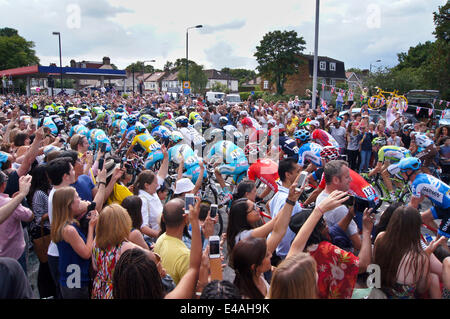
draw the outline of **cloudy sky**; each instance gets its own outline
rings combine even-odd
[[[127,0],[0,0],[0,27],[9,27],[17,29],[20,35],[35,43],[35,50],[43,66],[53,62],[59,64],[58,40],[53,31],[61,31],[63,65],[68,65],[70,60],[101,61],[103,56],[109,56],[114,64],[122,69],[133,62],[156,59],[154,66],[161,69],[166,62],[186,57],[186,28],[200,24],[203,28],[189,30],[189,59],[210,68],[220,69],[224,67],[255,69],[257,64],[254,54],[257,46],[267,32],[278,30],[294,30],[307,41],[305,53],[313,53],[314,44],[315,0],[288,0],[268,1],[238,0],[217,1],[193,0],[185,1],[177,0],[159,1]],[[322,0],[320,6],[319,55],[328,56],[345,62],[345,67],[369,68],[370,64],[391,67],[397,64],[397,53],[407,51],[409,47],[434,39],[433,12],[446,3],[446,0],[375,0],[371,1],[351,0]],[[373,63],[380,58],[381,63]]]

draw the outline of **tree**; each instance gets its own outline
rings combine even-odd
[[[191,89],[196,93],[200,93],[204,91],[206,87],[208,80],[206,75],[204,71],[204,67],[201,65],[197,65],[194,61],[189,61],[189,79],[188,79],[191,83]],[[186,80],[186,76],[185,63],[180,63],[186,61],[186,59],[179,59],[175,62],[178,72],[178,78],[181,82]]]
[[[260,45],[256,47],[256,51],[255,56],[259,65],[258,64],[257,70],[272,83],[276,83],[277,94],[283,94],[284,90],[284,84],[287,80],[287,76],[298,72],[298,67],[302,62],[300,55],[305,48],[306,43],[302,37],[298,37],[297,32],[293,31],[274,31],[266,34],[260,42]]]
[[[172,62],[168,61],[167,61],[164,66],[164,68],[163,66],[164,71],[169,72],[171,72],[174,67],[174,64]]]
[[[19,35],[17,30],[10,28],[2,28],[0,31],[0,70],[20,67],[32,65],[39,64],[39,58],[36,56],[34,48],[34,42],[28,41]]]
[[[231,69],[227,67],[224,68],[220,71],[229,75],[234,78],[238,79],[239,85],[239,87],[243,83],[244,83],[256,78],[257,75],[255,71],[240,68],[236,69]]]
[[[145,63],[141,61],[137,61],[137,62],[131,64],[126,67],[126,70],[130,72],[140,73],[144,72],[145,73],[154,73],[155,71],[154,67],[153,66],[148,64],[146,65],[143,64]]]

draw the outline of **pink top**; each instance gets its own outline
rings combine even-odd
[[[16,259],[16,260],[20,258],[24,251],[25,247],[24,235],[22,230],[21,221],[29,221],[33,214],[31,210],[21,205],[19,205],[11,215],[10,217],[3,222],[0,226],[0,257],[8,257]],[[0,196],[0,207],[5,205],[12,199],[6,194],[2,193]]]

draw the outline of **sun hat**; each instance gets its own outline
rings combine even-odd
[[[176,185],[175,189],[174,194],[179,194],[192,191],[193,190],[195,186],[189,178],[183,178],[177,181],[176,180]]]

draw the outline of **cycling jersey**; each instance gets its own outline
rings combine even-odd
[[[143,115],[139,117],[139,121],[147,128],[149,129],[151,126],[151,122],[149,121],[153,118],[151,116],[147,114],[143,114]]]
[[[79,124],[76,125],[71,127],[71,129],[69,132],[69,137],[71,137],[75,134],[78,134],[86,136],[88,139],[89,137],[89,129],[83,125]]]
[[[97,129],[94,134],[93,140],[95,145],[95,149],[98,149],[99,145],[99,143],[105,143],[106,145],[106,152],[112,151],[111,150],[111,143],[109,139],[106,135],[104,131],[100,129]]]
[[[339,145],[335,139],[327,132],[321,129],[315,129],[312,134],[311,137],[312,140],[325,147],[326,146],[333,146],[339,149]]]
[[[308,161],[309,161],[317,167],[317,168],[322,167],[322,162],[320,154],[323,148],[322,146],[316,143],[312,142],[309,142],[301,146],[298,152],[298,163],[301,167],[305,166],[307,160]]]
[[[254,163],[250,166],[247,172],[247,175],[250,180],[254,181],[259,178],[261,181],[272,189],[272,191],[277,192],[278,190],[279,175],[278,174],[278,164],[270,159],[266,158],[264,159],[259,159]]]
[[[298,160],[298,155],[299,149],[297,145],[296,141],[289,137],[285,136],[279,136],[279,146],[284,153],[285,153],[286,157],[291,157],[295,159],[296,160]]]
[[[415,141],[418,147],[424,149],[428,147],[433,144],[434,144],[433,140],[432,140],[429,138],[424,134],[416,134],[415,137]]]
[[[43,120],[42,126],[47,127],[50,129],[51,133],[55,135],[58,134],[58,129],[56,125],[52,119],[51,117],[45,117]],[[42,121],[42,120],[43,119],[39,120]]]
[[[167,120],[164,120],[161,124],[172,130],[176,130],[177,128],[176,124],[171,120],[169,119],[165,119]]]
[[[367,199],[369,201],[373,201],[377,206],[380,200],[377,195],[376,191],[373,186],[369,183],[355,171],[349,168],[349,172],[351,179],[349,193],[356,196]],[[325,174],[322,174],[321,180],[318,187],[322,189],[326,188]]]
[[[199,162],[197,157],[192,149],[189,145],[180,143],[168,149],[169,159],[169,161],[172,161],[177,164],[180,164],[182,159],[184,162],[184,167],[187,169],[191,167],[192,166],[198,165]]]
[[[191,112],[189,115],[189,123],[194,123],[200,121],[202,121],[202,119],[199,113],[197,112]]]
[[[411,154],[409,150],[403,147],[401,147],[390,145],[386,145],[381,148],[378,152],[378,161],[380,162],[384,162],[388,160],[393,163],[398,162],[403,158],[407,157],[411,157]]]
[[[155,140],[151,134],[147,133],[143,133],[136,135],[133,139],[130,146],[134,146],[137,143],[143,148],[145,152],[150,153],[155,151],[161,149],[161,145],[157,142]]]
[[[189,145],[194,147],[194,148],[207,146],[206,145],[206,141],[202,135],[193,127],[191,126],[187,126],[189,127],[183,127],[179,130],[182,134],[184,138],[184,141]]]
[[[415,181],[410,182],[412,195],[413,197],[420,198],[423,196],[427,197],[432,203],[431,211],[434,218],[437,219],[442,219],[438,230],[438,234],[445,237],[450,238],[450,186],[433,176],[428,174],[421,173],[416,176]]]
[[[125,120],[121,119],[116,119],[112,124],[113,128],[115,129],[119,129],[121,135],[122,133],[122,135],[126,132],[128,124]]]
[[[132,140],[136,135],[136,131],[135,130],[136,126],[143,126],[143,124],[139,122],[136,122],[135,124],[129,127],[128,128],[124,134],[125,134],[125,138],[128,140]],[[146,132],[144,133],[149,133],[146,129]]]
[[[171,134],[171,130],[167,128],[168,127],[161,125],[156,126],[151,132],[152,136],[156,136],[163,139],[169,138]]]
[[[244,177],[244,173],[248,170],[249,165],[247,159],[243,150],[233,143],[229,141],[220,141],[215,143],[208,153],[207,158],[210,159],[214,156],[218,156],[222,158],[223,162],[222,164],[218,166],[218,169],[221,174],[229,175],[233,176],[233,183],[237,184]]]

